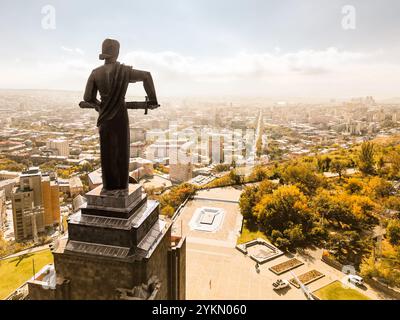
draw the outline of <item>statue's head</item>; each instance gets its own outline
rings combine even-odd
[[[102,52],[99,56],[99,59],[114,62],[118,59],[120,45],[118,41],[113,39],[105,39],[102,44]]]

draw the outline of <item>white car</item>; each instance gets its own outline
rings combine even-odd
[[[364,281],[362,277],[355,275],[349,275],[348,278],[348,282],[352,283],[353,284],[358,286],[362,286],[364,285]]]
[[[279,290],[289,287],[290,285],[288,281],[289,280],[285,280],[279,279],[277,281],[272,284],[274,290]]]

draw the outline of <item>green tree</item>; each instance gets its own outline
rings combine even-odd
[[[369,181],[367,187],[367,192],[368,192],[370,196],[377,198],[385,198],[389,196],[394,192],[394,188],[392,184],[385,179],[378,177],[372,177]]]
[[[281,186],[269,194],[264,195],[259,203],[254,207],[253,211],[261,227],[272,237],[276,237],[276,242],[280,239],[286,238],[285,245],[289,243],[292,245],[301,244],[306,238],[306,236],[313,226],[314,222],[314,217],[308,205],[307,197],[295,186]],[[278,232],[282,233],[283,237],[276,233]],[[271,235],[274,231],[274,236]]]
[[[314,194],[318,187],[320,187],[323,183],[323,179],[320,175],[316,174],[310,164],[298,163],[294,163],[288,165],[283,171],[282,175],[282,179],[285,184],[293,184],[299,187],[301,191],[308,195]]]
[[[285,230],[284,233],[285,237],[289,239],[291,243],[296,244],[301,244],[305,241],[305,237],[303,233],[302,227],[303,226],[299,224]]]
[[[276,184],[269,180],[263,180],[263,181],[259,183],[258,187],[257,196],[257,203],[264,195],[268,194],[270,194],[279,186]]]
[[[389,156],[390,166],[390,176],[393,178],[399,177],[400,175],[400,149],[399,147],[396,151],[392,151]]]
[[[346,169],[346,163],[342,160],[333,160],[331,164],[331,168],[332,172],[337,173],[339,176],[340,181],[342,178],[342,176]]]
[[[166,193],[160,197],[160,201],[161,209],[168,206],[172,207],[175,211],[186,199],[188,197],[194,194],[196,190],[196,189],[193,185],[186,183],[182,184],[174,187],[170,189],[171,190],[167,193]],[[168,213],[172,210],[166,209]]]
[[[368,246],[361,238],[360,234],[355,231],[346,231],[342,233],[336,233],[330,236],[329,240],[328,245],[332,252],[334,257],[340,262],[344,264],[351,263],[358,265],[361,263],[363,256],[368,250]]]
[[[359,153],[358,164],[360,171],[366,175],[375,173],[374,172],[374,153],[375,155],[374,144],[371,142],[365,142],[361,145],[361,149]]]
[[[389,242],[393,245],[399,245],[400,241],[400,221],[396,219],[397,220],[393,219],[394,220],[390,220],[387,227],[387,235]]]
[[[171,205],[168,205],[164,206],[161,210],[161,214],[166,215],[164,216],[172,217],[175,211],[175,210]]]
[[[364,185],[362,181],[356,178],[351,178],[349,179],[348,180],[346,186],[345,184],[345,188],[349,193],[353,194],[356,194],[362,191],[364,187]]]
[[[317,160],[317,166],[319,171],[322,172],[326,172],[330,170],[330,165],[332,161],[332,159],[328,156],[324,156],[326,157],[318,157]]]
[[[317,196],[313,199],[315,211],[324,219],[328,220],[333,225],[342,229],[349,229],[352,227],[358,227],[360,222],[357,216],[353,212],[352,204],[353,204],[351,196],[344,194],[331,194],[327,191],[323,190],[318,192]]]
[[[255,179],[257,181],[261,181],[267,178],[267,173],[266,169],[260,166],[258,166],[253,170],[252,175],[253,179]]]
[[[231,170],[229,174],[230,179],[232,183],[236,184],[240,184],[241,183],[241,179],[240,175],[237,174],[235,170]]]
[[[256,199],[257,187],[249,186],[247,188],[246,186],[244,190],[241,194],[239,201],[239,206],[241,210],[242,216],[243,214],[244,219],[249,219],[253,218],[253,208],[256,202]]]
[[[378,172],[380,176],[384,175],[385,171],[384,168],[385,170],[385,161],[383,156],[380,156],[378,159],[377,164]]]

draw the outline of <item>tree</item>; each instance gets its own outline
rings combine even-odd
[[[368,246],[361,238],[359,233],[355,231],[346,231],[342,233],[336,233],[330,236],[328,245],[333,253],[333,256],[340,262],[344,264],[350,263],[354,263],[357,265],[359,265],[362,259],[364,253],[368,251]]]
[[[235,184],[239,184],[241,183],[241,179],[240,175],[239,175],[234,171],[236,170],[231,170],[229,174],[230,180],[233,181],[231,182]]]
[[[399,247],[393,248],[390,244],[386,244],[383,241],[382,246],[382,252],[379,258],[372,254],[365,258],[363,260],[360,266],[360,272],[362,276],[368,278],[375,277],[385,281],[385,283],[392,286],[400,286],[400,271],[398,267],[400,263],[400,251]]]
[[[359,153],[358,164],[360,171],[366,175],[373,174],[374,172],[374,155],[375,153],[374,148],[374,144],[371,142],[365,142],[361,145],[361,149]]]
[[[321,217],[328,220],[332,224],[342,229],[349,229],[352,227],[357,227],[359,223],[358,217],[353,213],[352,206],[352,197],[346,194],[331,194],[327,191],[323,190],[318,192],[317,196],[314,199],[314,206],[315,210]]]
[[[161,211],[161,214],[166,215],[164,216],[172,217],[175,211],[175,210],[171,205],[167,205],[163,207]]]
[[[330,170],[330,166],[332,159],[328,156],[324,156],[326,157],[318,157],[317,162],[317,166],[319,171],[322,172],[326,172]]]
[[[79,171],[84,172],[92,172],[94,169],[93,165],[86,161],[84,162],[80,165],[79,166]]]
[[[278,237],[275,241],[275,245],[280,248],[280,249],[285,250],[289,249],[292,245],[290,241],[286,238],[282,237]]]
[[[281,232],[278,230],[272,230],[271,235],[271,237],[274,243],[278,238],[282,238],[283,236],[282,232]]]
[[[295,186],[281,186],[272,192],[272,194],[267,194],[263,196],[258,204],[254,207],[253,211],[259,223],[266,232],[276,239],[276,243],[280,242],[282,246],[289,245],[298,245],[303,243],[314,224],[314,218],[309,207],[306,196]],[[281,232],[282,236],[276,232]]]
[[[268,194],[271,194],[277,187],[278,185],[274,183],[269,180],[263,180],[258,186],[257,197],[256,196],[257,203],[264,195]]]
[[[342,176],[345,171],[346,167],[346,163],[344,161],[340,160],[333,160],[331,164],[331,168],[333,172],[338,174],[341,181],[342,177]]]
[[[383,156],[380,156],[378,159],[377,163],[378,171],[379,175],[382,176],[385,172],[384,173],[385,169],[384,171],[385,165],[385,161]]]
[[[167,193],[161,196],[160,201],[161,208],[168,206],[172,207],[175,211],[185,200],[188,197],[195,193],[196,189],[193,185],[186,183],[182,184],[174,187]],[[172,210],[166,209],[168,213]]]
[[[394,190],[393,186],[391,183],[384,179],[379,177],[372,177],[369,181],[367,186],[367,190],[369,194],[373,197],[378,198],[385,198],[391,195]]]
[[[348,180],[346,186],[345,184],[345,188],[349,193],[353,194],[356,194],[362,191],[364,187],[364,185],[362,181],[356,178],[351,178],[349,179]]]
[[[293,184],[299,187],[301,191],[308,195],[314,194],[317,188],[323,184],[323,178],[316,174],[312,168],[311,165],[302,163],[296,163],[288,165],[283,171],[282,176],[284,184]]]
[[[396,196],[390,196],[385,199],[385,207],[388,209],[398,211],[400,214],[400,197]],[[400,217],[400,216],[398,217],[399,219]]]
[[[0,170],[4,170],[15,171],[20,172],[18,171],[23,171],[26,167],[22,164],[16,162],[12,160],[5,158],[7,159],[0,159]]]
[[[390,164],[391,162],[390,169],[390,174],[392,178],[394,178],[399,177],[400,173],[400,151],[399,149],[396,151],[394,151],[390,153],[389,158]]]
[[[226,164],[217,164],[214,168],[215,171],[217,172],[221,172],[228,171],[230,169],[230,165]]]
[[[284,231],[284,235],[289,239],[291,243],[296,244],[300,244],[304,242],[305,238],[304,233],[303,235],[302,225],[298,224],[294,226],[289,228]]]
[[[389,221],[386,231],[387,231],[387,235],[389,242],[393,245],[399,245],[400,243],[400,221],[396,219],[397,220],[394,219]]]
[[[265,179],[267,177],[267,173],[266,169],[260,166],[258,166],[253,170],[252,174],[252,177],[257,181],[261,181]]]
[[[256,202],[256,197],[257,187],[249,186],[250,187],[246,187],[240,196],[239,202],[239,206],[241,210],[242,216],[243,214],[244,219],[249,219],[253,218],[253,208]]]

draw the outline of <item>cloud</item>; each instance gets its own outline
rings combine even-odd
[[[327,73],[331,72],[353,63],[359,63],[369,58],[372,54],[367,54],[355,52],[340,51],[335,48],[330,48],[320,51],[306,50],[290,53],[281,54],[279,49],[272,53],[253,53],[241,52],[231,57],[227,57],[219,59],[202,59],[189,56],[184,56],[171,51],[156,53],[152,53],[140,51],[130,52],[123,57],[126,62],[138,67],[156,70],[165,76],[188,77],[200,81],[212,81],[219,80],[224,81],[251,77],[256,78],[260,78],[278,75],[294,74],[311,75]]]
[[[159,52],[134,51],[121,55],[119,60],[138,69],[151,71],[159,96],[216,95],[278,96],[317,96],[334,97],[372,95],[395,96],[398,90],[396,84],[400,82],[400,66],[397,62],[389,63],[388,54],[382,51],[370,52],[359,52],[340,50],[336,48],[328,48],[324,50],[302,50],[294,52],[285,52],[276,49],[271,52],[252,53],[245,51],[223,57],[195,57],[171,51]],[[0,62],[3,76],[0,80],[0,88],[38,88],[83,90],[90,71],[100,63],[96,57],[87,57],[81,54],[75,49],[63,47],[63,51],[69,53],[54,60],[42,61],[35,63],[21,62],[12,64]],[[132,88],[137,88],[142,95],[144,89],[139,85],[133,85]]]
[[[64,50],[62,51],[74,54],[77,54],[82,56],[86,54],[85,53],[82,49],[78,48],[71,48],[63,46],[61,46],[61,50]]]
[[[244,51],[233,55],[220,58],[200,58],[169,51],[156,53],[141,51],[130,52],[121,57],[121,61],[131,65],[135,68],[151,71],[160,91],[165,94],[193,93],[208,95],[231,94],[268,96],[289,94],[298,96],[311,95],[323,95],[327,96],[346,95],[358,95],[364,93],[375,94],[369,90],[377,91],[394,78],[400,80],[399,76],[388,76],[387,71],[399,67],[395,65],[387,66],[383,64],[385,54],[381,51],[373,52],[357,52],[341,50],[332,47],[324,50],[302,50],[294,52],[285,52],[275,49],[271,52],[257,53],[252,53]],[[374,81],[378,79],[384,81],[377,85]],[[368,77],[371,73],[375,75],[375,80]]]

